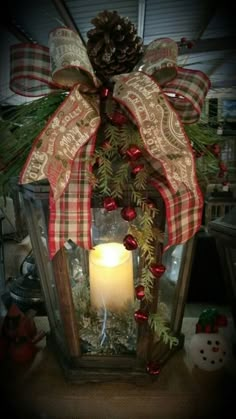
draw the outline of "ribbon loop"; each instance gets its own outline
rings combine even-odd
[[[10,62],[11,66],[10,73],[10,87],[13,92],[20,95],[32,97],[35,97],[47,95],[58,90],[57,86],[55,86],[52,80],[50,66],[50,57],[48,48],[40,45],[32,44],[21,44],[23,43],[11,46],[10,55]]]
[[[178,47],[175,41],[169,38],[161,38],[153,41],[148,45],[143,56],[136,66],[134,67],[134,71],[141,71],[153,77],[158,83],[161,86],[175,78],[177,73],[176,65],[177,61]]]
[[[160,86],[177,112],[183,123],[192,123],[197,122],[200,117],[201,111],[205,97],[210,87],[210,82],[207,76],[200,71],[184,69],[177,66],[178,47],[175,41],[168,38],[161,38],[150,43],[145,52],[142,58],[136,66],[135,70],[141,71],[153,77]]]
[[[96,77],[88,56],[85,46],[77,33],[70,29],[66,28],[57,28],[49,34],[49,47],[51,59],[51,64],[52,78],[56,84],[62,87],[68,87],[70,88],[76,84],[84,85],[88,87],[90,91],[98,88],[101,83],[99,81]]]
[[[165,92],[169,100],[177,112],[181,119],[183,123],[190,124],[197,122],[200,118],[201,112],[205,97],[208,91],[210,86],[210,82],[206,75],[200,71],[196,70],[189,70],[178,67],[177,76],[171,81],[167,83],[163,86],[163,92]]]

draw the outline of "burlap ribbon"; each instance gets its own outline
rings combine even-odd
[[[97,131],[100,125],[99,97],[98,90],[100,83],[95,75],[84,46],[78,35],[68,28],[58,28],[51,33],[49,39],[49,49],[38,45],[22,44],[11,47],[11,89],[17,93],[27,96],[36,96],[49,93],[57,88],[68,88],[70,92],[37,138],[21,173],[20,180],[22,184],[48,179],[51,188],[50,199],[49,249],[51,258],[69,238],[84,248],[91,248],[91,221],[90,200],[92,192],[87,173],[92,169],[89,165],[89,158],[94,152]],[[168,228],[168,243],[166,248],[174,244],[186,242],[200,227],[203,204],[195,173],[195,164],[192,151],[181,122],[190,123],[197,121],[206,94],[209,88],[209,81],[205,75],[198,71],[187,71],[176,66],[178,48],[176,43],[168,38],[155,41],[149,45],[141,61],[131,73],[115,76],[113,97],[130,115],[137,125],[147,153],[147,158],[153,166],[155,173],[151,182],[160,192],[165,200]]]

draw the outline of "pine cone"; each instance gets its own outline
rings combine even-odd
[[[87,32],[88,41],[87,44],[87,51],[93,67],[99,79],[103,81],[108,81],[113,76],[118,74],[130,72],[141,57],[143,50],[143,43],[141,38],[137,36],[137,32],[133,24],[128,20],[130,19],[120,17],[116,11],[111,12],[106,10],[97,15],[91,22],[96,27]]]

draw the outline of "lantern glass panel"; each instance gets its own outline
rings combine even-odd
[[[168,319],[170,320],[172,316],[173,305],[174,297],[175,299],[176,290],[178,283],[183,254],[184,245],[179,245],[175,246],[171,246],[163,255],[163,263],[167,269],[164,273],[160,282],[160,290],[161,298],[165,303],[168,315]]]
[[[24,204],[25,212],[31,243],[40,277],[40,281],[45,301],[45,305],[50,323],[51,331],[55,338],[60,344],[60,345],[66,352],[66,347],[63,324],[61,313],[60,302],[58,296],[56,283],[52,265],[49,257],[48,246],[48,235],[47,237],[49,212],[48,197],[48,186],[35,186],[27,185],[27,187],[21,187],[20,190]]]
[[[92,238],[93,248],[87,252],[70,241],[66,243],[67,251],[68,265],[74,306],[78,323],[80,342],[82,353],[95,355],[104,354],[129,354],[135,352],[137,336],[137,326],[134,319],[134,312],[137,305],[134,295],[134,287],[138,280],[138,253],[127,250],[123,244],[123,240],[128,230],[128,222],[123,219],[120,214],[122,208],[109,212],[102,208],[92,208]]]

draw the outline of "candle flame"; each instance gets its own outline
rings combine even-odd
[[[130,251],[126,250],[123,244],[117,243],[104,243],[106,244],[101,244],[96,246],[95,248],[90,251],[93,252],[93,262],[97,264],[109,267],[113,267],[125,262],[130,256]]]

